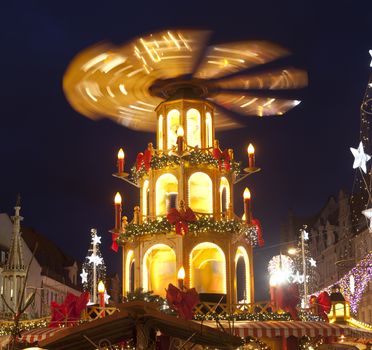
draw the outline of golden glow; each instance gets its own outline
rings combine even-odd
[[[241,256],[244,260],[245,270],[245,302],[248,303],[252,303],[251,296],[250,273],[250,267],[248,254],[246,250],[243,246],[239,246],[237,249],[235,257],[235,269],[238,261]]]
[[[162,296],[165,296],[165,288],[171,283],[177,286],[176,259],[176,255],[173,249],[171,249],[168,245],[162,244],[156,244],[147,250],[143,259],[143,281],[142,285],[145,291],[151,290],[155,294]]]
[[[293,255],[295,255],[297,253],[297,249],[295,248],[289,248],[288,250],[288,254]]]
[[[243,195],[244,200],[245,199],[249,199],[251,198],[251,194],[248,188],[245,188]]]
[[[117,204],[121,204],[122,202],[122,198],[119,192],[117,192],[114,199],[114,203]]]
[[[176,109],[172,109],[174,110],[169,111],[167,115],[167,148],[170,149],[176,144],[177,136],[177,131],[180,124],[180,112]]]
[[[213,202],[212,181],[210,177],[206,174],[202,172],[194,172],[190,177],[188,182],[189,186],[189,204],[190,208],[196,212],[203,213],[213,213]]]
[[[247,149],[248,154],[254,154],[255,152],[254,146],[250,143]]]
[[[165,215],[168,210],[168,197],[169,193],[178,193],[178,180],[174,175],[170,174],[163,174],[157,179],[156,184],[155,197],[156,195],[156,215]]]
[[[177,130],[177,137],[183,137],[184,135],[184,130],[182,126],[179,126]]]
[[[186,115],[187,123],[187,143],[188,145],[193,147],[197,146],[201,147],[201,118],[200,113],[197,109],[193,108],[192,108],[187,111]]]
[[[220,187],[220,205],[221,211],[225,211],[226,210],[229,208],[230,200],[230,186],[228,180],[224,177],[221,178]],[[225,199],[225,203],[221,202],[223,201],[223,191],[225,190],[226,197]]]
[[[133,250],[129,250],[127,253],[125,265],[125,293],[130,291],[131,279],[130,273],[131,267],[131,263],[133,262],[134,258],[134,254]]]
[[[105,286],[102,280],[100,282],[99,280],[98,287],[98,292],[100,293],[104,293],[105,291]]]
[[[160,115],[158,121],[158,149],[161,150],[163,149],[163,117],[164,116]]]
[[[207,144],[206,146],[207,148],[212,147],[213,143],[212,125],[212,120],[211,113],[207,112],[206,115],[206,121],[205,119],[206,127],[206,140]]]
[[[185,278],[185,270],[183,266],[179,269],[179,270],[177,274],[177,278],[180,279],[184,280]]]
[[[118,152],[118,159],[124,159],[125,155],[125,154],[122,148],[120,148]]]
[[[203,242],[194,247],[190,254],[190,287],[195,287],[199,293],[226,293],[226,263],[225,256],[221,248],[216,244],[209,242]]]

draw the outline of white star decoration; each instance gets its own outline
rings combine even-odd
[[[303,230],[302,232],[303,234],[303,238],[305,241],[309,240],[309,233],[307,231]]]
[[[355,149],[350,147],[350,151],[351,151],[354,157],[354,161],[353,166],[354,169],[358,168],[358,167],[362,169],[364,173],[367,173],[366,164],[371,158],[369,155],[364,153],[363,145],[361,141],[358,148],[359,149]]]
[[[104,303],[107,304],[109,303],[110,295],[108,295],[106,290],[105,288],[104,297]]]
[[[92,243],[95,244],[101,243],[101,237],[95,234],[95,235],[92,236]]]
[[[368,221],[369,219],[369,232],[372,232],[372,208],[369,208],[361,212],[365,216]]]
[[[309,259],[310,264],[312,267],[316,267],[316,261],[312,258]]]
[[[89,261],[89,263],[94,263],[95,266],[97,266],[101,264],[102,264],[102,258],[96,255],[92,254],[92,255],[88,257]]]
[[[84,270],[86,269],[82,269],[82,273],[80,274],[82,281],[82,283],[87,283],[87,279],[88,273]]]
[[[372,50],[369,50],[369,54],[371,55],[371,60],[370,67],[372,67]]]

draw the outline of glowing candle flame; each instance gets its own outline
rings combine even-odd
[[[179,126],[177,130],[177,136],[182,137],[184,136],[184,130],[182,126]]]
[[[247,149],[248,154],[254,154],[255,150],[253,145],[250,143]]]
[[[245,188],[243,195],[244,200],[245,199],[249,199],[251,198],[251,194],[248,188]]]
[[[117,192],[115,196],[114,202],[116,203],[114,204],[121,204],[122,202],[122,198],[119,192]]]
[[[105,286],[102,280],[98,283],[98,292],[100,293],[104,293],[105,291]]]
[[[122,148],[120,148],[118,152],[118,159],[124,159],[125,155],[125,154]]]
[[[185,271],[184,267],[181,267],[178,272],[177,277],[179,279],[183,280],[185,277]]]

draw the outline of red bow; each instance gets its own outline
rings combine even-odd
[[[298,305],[300,299],[299,295],[298,284],[291,283],[293,284],[287,284],[281,285],[276,287],[276,301],[279,308],[287,312],[289,312],[293,320],[299,320],[298,313],[296,306]]]
[[[116,252],[118,252],[118,248],[119,248],[117,241],[117,240],[119,236],[119,234],[114,232],[113,234],[112,232],[112,242],[111,249]]]
[[[230,169],[230,157],[227,149],[222,152],[221,151],[219,148],[213,148],[213,153],[212,151],[213,156],[217,161],[218,159],[219,170],[221,170],[222,161],[224,161],[224,167],[226,171],[229,171]]]
[[[137,156],[136,161],[136,169],[137,171],[144,165],[146,171],[148,171],[150,168],[150,164],[152,157],[151,151],[147,150],[145,150],[144,153],[140,152]]]
[[[252,219],[252,224],[256,226],[257,230],[257,238],[258,246],[260,247],[264,246],[265,241],[264,243],[262,228],[260,221],[257,219]]]
[[[168,213],[167,216],[168,221],[171,225],[175,225],[175,230],[177,234],[182,235],[187,234],[188,230],[188,223],[190,222],[194,222],[196,221],[196,217],[194,213],[190,208],[186,208],[186,210],[183,210],[179,211],[175,208],[171,208]]]
[[[329,322],[329,320],[327,314],[330,312],[331,308],[331,300],[329,295],[326,291],[322,291],[318,296],[312,295],[310,298],[310,305],[314,305],[316,310],[317,315],[321,317],[327,322]]]
[[[177,311],[180,317],[189,320],[193,319],[194,314],[193,309],[200,302],[198,293],[196,292],[195,288],[189,289],[182,291],[170,283],[168,286],[168,289],[166,289],[166,298],[169,305]]]
[[[63,303],[59,304],[53,300],[51,303],[51,311],[52,315],[51,320],[49,327],[58,327],[62,325],[74,325],[76,321],[80,320],[82,311],[84,310],[89,300],[89,292],[83,292],[79,297],[70,293],[68,293]]]

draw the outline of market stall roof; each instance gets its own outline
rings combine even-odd
[[[301,337],[306,335],[311,337],[322,336],[339,336],[343,335],[349,337],[372,339],[372,331],[360,329],[346,325],[338,324],[332,324],[324,322],[308,321],[238,321],[234,323],[234,333],[236,336],[245,337],[249,336],[256,337],[266,337],[271,338],[279,336],[290,337],[288,336]],[[215,323],[211,321],[204,323],[214,327],[218,327]],[[225,321],[220,323],[226,328],[228,328],[228,323]]]
[[[137,302],[133,302],[121,307],[119,312],[101,319],[76,326],[63,329],[54,335],[39,342],[39,346],[53,350],[74,349],[72,350],[89,349],[91,342],[97,344],[104,338],[108,340],[113,344],[120,341],[133,338],[136,328],[139,324],[143,325],[149,329],[155,330],[159,330],[163,333],[184,340],[188,340],[192,343],[215,347],[222,349],[234,349],[241,345],[242,341],[239,337],[225,333],[218,330],[193,321],[189,321],[165,314],[148,306],[149,303]]]

